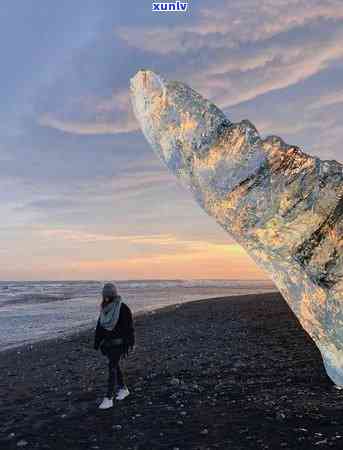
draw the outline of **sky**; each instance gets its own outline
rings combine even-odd
[[[168,78],[184,82],[221,107],[232,122],[248,119],[254,123],[263,138],[274,133],[309,154],[342,162],[343,66],[343,1],[336,0],[190,0],[187,12],[155,13],[149,0],[76,0],[42,1],[4,0],[0,12],[0,51],[2,60],[0,74],[0,207],[1,225],[0,280],[135,279],[181,278],[270,279],[206,212],[204,212],[157,158],[143,136],[134,117],[129,98],[129,79],[141,68],[150,69]]]

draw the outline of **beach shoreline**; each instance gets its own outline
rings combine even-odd
[[[25,348],[35,346],[42,342],[46,343],[55,342],[58,340],[64,340],[68,338],[77,338],[80,334],[91,330],[96,325],[97,317],[95,316],[94,320],[90,323],[85,323],[84,325],[80,325],[75,329],[62,332],[51,337],[40,337],[25,342],[13,344],[6,347],[0,348],[0,353],[7,351],[18,351],[25,350]],[[148,306],[142,309],[132,312],[134,318],[141,316],[152,314],[170,307],[171,310],[185,303],[195,302],[205,300],[221,300],[219,299],[227,300],[230,298],[236,298],[241,296],[252,295],[241,293],[236,295],[234,294],[223,296],[218,296],[210,297],[205,299],[187,300],[187,302],[181,301],[173,303],[168,305]],[[277,290],[273,291],[268,290],[264,293],[277,293]]]
[[[131,395],[108,411],[98,411],[97,406],[105,391],[107,372],[106,359],[93,350],[93,329],[83,330],[73,334],[1,351],[0,356],[1,379],[0,384],[0,447],[9,450],[21,447],[28,449],[91,449],[142,450],[177,449],[181,450],[285,448],[342,448],[343,442],[343,393],[336,390],[325,372],[319,352],[280,294],[271,293],[212,298],[174,304],[151,310],[135,312],[136,348],[121,365]]]
[[[0,285],[0,351],[7,349],[14,349],[27,344],[33,344],[43,340],[48,340],[52,337],[61,337],[85,330],[93,326],[98,316],[102,286],[100,282],[85,281],[81,282],[59,281],[41,282],[27,282],[23,281]],[[201,279],[199,280],[142,280],[117,282],[117,286],[124,300],[130,307],[134,315],[137,311],[155,309],[171,304],[192,301],[199,299],[263,292],[276,291],[275,285],[268,280],[264,281],[232,280],[215,280]]]

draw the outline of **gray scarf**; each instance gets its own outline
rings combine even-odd
[[[112,331],[115,327],[119,318],[120,311],[122,302],[122,297],[118,296],[114,298],[112,302],[102,308],[100,315],[100,323],[102,327],[109,331]]]

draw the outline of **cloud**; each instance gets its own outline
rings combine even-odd
[[[337,105],[343,103],[343,90],[339,90],[337,91],[332,92],[322,95],[320,95],[318,99],[310,105],[309,104],[309,109],[319,109],[334,105]]]
[[[334,30],[324,37],[319,35],[315,36],[309,33],[297,39],[287,40],[275,39],[263,45],[259,44],[252,50],[246,52],[242,51],[231,54],[228,52],[224,57],[211,59],[206,68],[193,74],[192,78],[194,87],[208,97],[215,101],[223,108],[227,108],[245,101],[249,101],[259,96],[272,91],[287,88],[311,77],[328,68],[332,62],[343,58],[343,34],[341,30]]]
[[[102,278],[113,278],[113,273],[117,279],[126,279],[130,278],[141,279],[147,278],[149,279],[158,278],[167,279],[176,278],[185,279],[189,278],[196,279],[222,278],[241,279],[269,279],[268,275],[261,269],[257,267],[248,255],[236,244],[227,245],[224,251],[209,251],[206,249],[203,251],[180,251],[172,253],[166,253],[162,251],[159,254],[142,256],[142,255],[127,258],[105,259],[86,259],[67,263],[66,268],[74,274],[79,273],[83,276],[87,276]],[[234,265],[231,263],[234,259]]]
[[[320,0],[279,0],[275,3],[268,0],[220,0],[210,7],[207,2],[200,6],[198,15],[195,11],[195,18],[180,25],[137,26],[133,27],[122,26],[115,30],[118,35],[132,46],[165,55],[171,53],[184,53],[209,48],[217,49],[222,48],[234,48],[248,42],[255,42],[269,39],[276,35],[321,19],[326,20],[331,19],[336,21],[343,18],[343,5],[341,0],[328,0],[324,2]]]
[[[68,133],[84,135],[109,134],[126,133],[135,131],[139,128],[131,107],[129,94],[128,90],[113,93],[110,98],[81,97],[73,102],[73,107],[71,111],[65,110],[59,113],[45,112],[38,117],[38,124],[44,127],[50,127]]]
[[[50,115],[46,114],[39,119],[38,123],[42,126],[50,127],[68,133],[84,135],[107,134],[127,133],[136,130],[138,127],[137,123],[130,123],[127,117],[124,117],[121,122],[120,120],[115,123],[103,122],[95,121],[97,122],[88,122],[61,120]]]
[[[159,276],[184,278],[189,276],[202,277],[226,277],[231,273],[236,278],[242,278],[242,272],[245,278],[263,278],[263,272],[255,266],[243,248],[229,239],[213,240],[187,238],[172,233],[130,234],[121,234],[93,233],[77,228],[41,228],[34,231],[40,242],[46,240],[49,246],[53,246],[57,248],[66,248],[73,254],[73,248],[78,248],[81,255],[84,251],[83,246],[92,245],[93,259],[87,254],[86,258],[65,260],[65,267],[60,269],[72,274],[81,273],[83,277],[90,273],[94,277],[104,276],[104,272],[115,271],[117,277],[127,278],[135,277],[141,278]],[[106,244],[106,254],[116,253],[116,259],[101,258],[101,244]],[[230,267],[230,262],[235,259],[235,268]],[[245,268],[243,273],[241,267]]]
[[[223,109],[232,107],[243,102],[250,101],[257,97],[276,90],[284,89],[303,81],[328,68],[332,62],[343,58],[343,31],[334,28],[324,37],[319,34],[320,29],[315,28],[306,34],[287,38],[281,37],[261,43],[258,42],[248,48],[233,49],[229,48],[219,52],[212,50],[203,50],[207,56],[206,63],[201,67],[186,62],[180,70],[179,79],[186,82],[204,96],[210,99]],[[140,129],[133,114],[128,91],[124,90],[113,94],[110,98],[95,98],[84,107],[85,99],[79,99],[80,107],[75,109],[73,114],[80,117],[77,121],[69,117],[67,113],[61,118],[51,113],[45,113],[39,119],[40,125],[55,128],[65,132],[85,135],[127,133]]]
[[[143,51],[154,52],[167,61],[174,61],[174,67],[171,71],[171,75],[188,83],[203,95],[215,102],[222,108],[228,108],[243,102],[250,101],[261,95],[276,90],[284,89],[303,81],[324,70],[334,61],[341,59],[343,55],[343,36],[341,24],[343,17],[343,2],[336,0],[329,0],[325,2],[317,0],[281,0],[275,3],[268,0],[224,0],[211,7],[204,3],[200,7],[199,14],[193,19],[180,25],[137,27],[122,27],[116,30],[120,37]]]
[[[37,233],[46,238],[57,239],[64,241],[73,241],[82,244],[86,243],[109,242],[115,241],[118,242],[125,242],[131,244],[140,244],[148,246],[157,246],[185,252],[231,252],[235,252],[238,254],[244,253],[244,250],[238,245],[230,243],[229,239],[224,242],[208,242],[204,240],[196,239],[185,239],[169,233],[165,234],[131,235],[120,235],[97,233],[89,233],[81,230],[60,228],[54,229],[40,229]]]
[[[140,130],[131,108],[127,83],[135,67],[132,61],[149,61],[149,67],[164,70],[164,74],[188,83],[203,95],[215,102],[222,108],[228,108],[275,90],[284,89],[303,81],[325,69],[333,62],[343,57],[343,39],[340,22],[343,18],[343,3],[339,0],[281,0],[274,2],[267,0],[219,0],[214,8],[202,1],[187,20],[162,25],[158,22],[117,26],[113,29],[113,39],[111,43],[108,35],[100,36],[95,44],[85,49],[76,60],[70,83],[75,89],[62,103],[57,95],[55,109],[43,108],[37,119],[40,126],[53,128],[70,134],[87,135],[100,135],[126,133]],[[87,60],[92,64],[91,73],[86,81],[77,78],[78,66],[83,66]],[[98,89],[88,88],[87,84],[97,86],[96,78],[104,79],[103,94],[99,95]],[[110,75],[112,71],[121,82],[111,94],[107,93],[116,83]],[[120,65],[114,66],[111,62],[113,51],[118,55]],[[98,74],[103,72],[106,58],[108,78]],[[92,63],[100,69],[94,71]]]
[[[66,187],[62,185],[57,193],[56,186],[52,185],[43,193],[39,190],[34,193],[34,199],[32,200],[32,192],[29,201],[22,201],[13,206],[13,210],[18,212],[23,211],[33,211],[52,214],[52,211],[59,211],[76,213],[82,211],[93,211],[93,215],[100,208],[105,208],[117,201],[125,201],[127,206],[130,199],[135,202],[138,197],[144,198],[147,196],[152,196],[155,191],[156,196],[164,189],[172,189],[176,182],[172,175],[165,171],[159,170],[154,171],[150,170],[134,173],[123,170],[123,174],[113,175],[110,177],[98,177],[91,180],[85,180],[73,183],[73,197],[70,196],[71,188],[71,183]]]

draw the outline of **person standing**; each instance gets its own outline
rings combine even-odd
[[[113,407],[114,400],[122,400],[130,394],[125,382],[119,363],[121,358],[127,358],[130,351],[134,350],[135,342],[135,334],[132,313],[127,304],[123,302],[121,297],[117,292],[116,286],[112,283],[106,283],[103,287],[101,309],[95,332],[94,341],[94,350],[100,349],[102,354],[108,358],[108,370],[107,393],[99,407],[101,409],[107,409]]]

